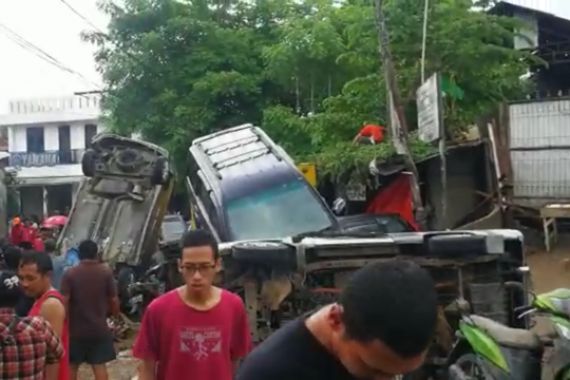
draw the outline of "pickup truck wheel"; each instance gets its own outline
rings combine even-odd
[[[261,242],[248,242],[238,243],[233,246],[231,254],[233,259],[238,262],[275,268],[294,269],[296,266],[296,262],[295,249],[285,244],[273,242]]]
[[[82,170],[83,174],[87,177],[92,177],[95,175],[96,167],[96,153],[93,149],[89,149],[84,152],[84,153],[82,157]]]
[[[159,157],[156,161],[153,167],[151,177],[151,183],[154,185],[166,185],[169,181],[171,176],[169,163],[167,158],[163,157]]]

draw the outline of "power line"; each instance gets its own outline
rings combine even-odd
[[[65,0],[58,0],[62,3],[75,14],[84,21],[97,31],[104,34],[104,32],[87,18],[79,12],[71,5]]]
[[[41,59],[47,62],[63,71],[77,76],[84,80],[84,81],[96,86],[99,87],[99,85],[93,82],[80,73],[68,67],[51,55],[26,39],[5,25],[0,22],[0,31],[3,31],[4,35],[24,49],[32,53]]]
[[[99,87],[99,85],[91,81],[80,73],[68,67],[52,56],[43,50],[27,40],[6,26],[1,24],[0,25],[0,29],[4,31],[4,35],[24,49],[31,53],[35,55],[39,58],[49,63],[59,69],[70,74],[76,75],[85,81],[92,85]]]
[[[117,46],[115,42],[113,42],[109,35],[103,31],[92,22],[86,17],[78,11],[70,4],[65,0],[58,0],[61,2],[75,14],[83,20],[89,25],[97,31],[104,40],[112,44],[116,48]],[[138,64],[145,65],[141,60],[130,52],[125,50],[124,53],[126,55]],[[124,10],[112,1],[111,2],[112,5],[124,11]]]
[[[5,35],[11,40],[17,44],[21,47],[33,53],[43,59],[63,70],[68,72],[72,72],[70,70],[61,64],[53,57],[44,51],[34,45],[19,35],[9,28],[4,25],[0,24],[0,28],[1,28],[5,31]]]

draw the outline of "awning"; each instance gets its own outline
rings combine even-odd
[[[11,173],[15,180],[11,187],[30,186],[44,186],[79,183],[84,178],[80,164],[71,164],[69,165],[43,166],[39,167],[7,167],[6,172]]]

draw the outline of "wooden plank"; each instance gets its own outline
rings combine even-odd
[[[540,214],[542,218],[570,218],[570,204],[552,204],[544,206],[540,210]]]

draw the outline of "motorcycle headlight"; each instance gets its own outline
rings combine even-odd
[[[554,327],[558,335],[568,340],[570,340],[570,328],[566,325],[559,323],[554,323]]]

